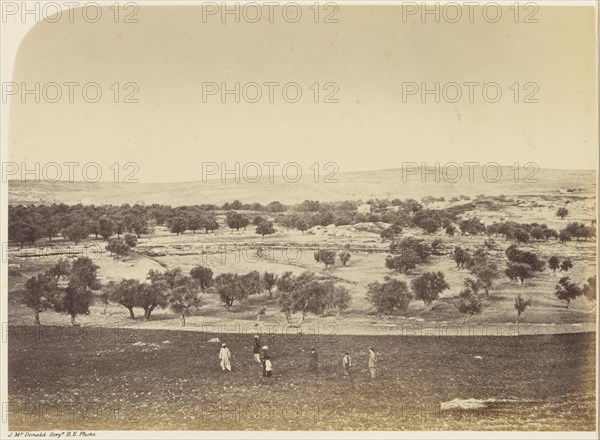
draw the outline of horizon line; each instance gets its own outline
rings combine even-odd
[[[133,183],[138,184],[166,184],[164,185],[172,184],[195,183],[199,182],[206,183],[217,182],[220,180],[218,177],[204,180],[201,178],[193,180],[171,181],[162,181],[114,182],[109,180],[93,182],[84,180],[59,180],[53,181],[41,179],[37,180],[33,179],[8,178],[6,182],[7,184],[20,182],[24,184],[31,183],[86,183],[123,184]],[[389,171],[403,171],[400,166],[395,168],[390,168],[370,169],[346,171],[340,171],[339,174],[363,173]],[[564,168],[540,167],[539,170],[557,171],[588,172],[597,172],[597,169],[575,168]],[[502,168],[509,168],[515,165],[498,165]],[[426,167],[436,165],[434,164],[424,163]],[[460,168],[470,168],[461,164]],[[481,163],[473,167],[482,167]],[[275,179],[281,179],[281,176],[276,176]],[[258,175],[246,176],[249,177],[255,177]],[[419,165],[421,165],[425,162],[420,162]],[[238,183],[244,183],[241,181]]]

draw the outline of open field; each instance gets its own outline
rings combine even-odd
[[[220,343],[210,341],[215,335],[196,332],[133,330],[77,332],[69,333],[68,329],[48,329],[54,336],[34,337],[34,329],[9,327],[9,422],[11,430],[89,429],[240,430],[542,430],[595,430],[594,359],[595,333],[514,337],[434,338],[379,336],[333,336],[329,337],[268,335],[261,341],[269,346],[274,366],[274,376],[270,379],[262,378],[251,354],[252,337],[231,334],[220,337],[232,348],[234,372],[222,373],[216,360]],[[374,381],[369,378],[366,349],[374,346],[379,356],[379,377]],[[349,351],[353,361],[351,376],[344,379],[340,366],[343,351]],[[318,373],[309,373],[307,354],[314,345],[320,356]]]

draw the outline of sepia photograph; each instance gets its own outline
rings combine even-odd
[[[0,201],[1,438],[195,439],[209,438],[598,439],[597,178],[598,160],[598,1],[580,1],[138,1],[1,1]]]

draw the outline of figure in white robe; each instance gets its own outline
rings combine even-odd
[[[222,344],[222,347],[219,354],[219,358],[221,367],[223,371],[228,370],[226,371],[231,371],[231,353],[229,349],[226,344]]]

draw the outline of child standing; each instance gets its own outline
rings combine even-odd
[[[351,363],[351,359],[348,352],[345,352],[345,353],[342,359],[343,370],[344,372],[344,376],[349,376],[349,370],[352,364]]]
[[[272,363],[270,359],[268,357],[265,361],[266,378],[267,377],[271,377],[272,375]]]
[[[261,350],[260,358],[262,362],[262,376],[267,378],[266,361],[270,361],[270,357],[268,353],[268,346],[263,346]]]

